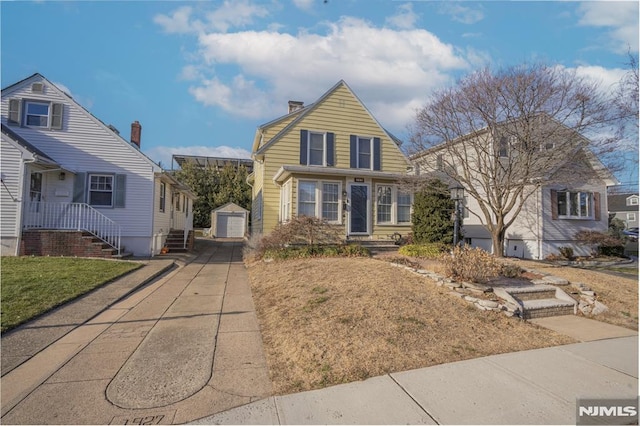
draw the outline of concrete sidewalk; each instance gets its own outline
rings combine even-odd
[[[251,404],[201,419],[194,424],[513,424],[576,424],[576,398],[634,398],[638,396],[638,335],[486,357],[382,376],[366,380],[298,394],[271,397]]]

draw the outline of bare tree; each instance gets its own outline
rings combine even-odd
[[[613,101],[618,122],[618,135],[621,139],[626,141],[625,145],[634,154],[631,159],[638,163],[638,135],[640,115],[639,104],[639,77],[638,58],[629,51],[628,56],[627,71],[618,84],[613,95]]]
[[[471,213],[476,215],[491,235],[494,254],[503,257],[504,243],[507,229],[511,226],[527,201],[543,185],[585,178],[585,163],[600,164],[593,160],[593,152],[606,153],[615,148],[616,138],[611,136],[611,107],[595,84],[563,68],[534,64],[513,67],[496,71],[485,69],[464,77],[455,86],[438,91],[417,114],[411,133],[409,150],[423,175],[444,175],[448,180],[462,184],[467,194],[477,202],[480,211]],[[567,157],[578,161],[566,162]]]

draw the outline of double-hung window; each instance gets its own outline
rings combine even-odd
[[[33,127],[47,129],[62,129],[62,125],[64,109],[64,105],[60,103],[53,103],[45,101],[31,100],[25,100],[17,98],[9,99],[7,124],[12,125]]]
[[[340,223],[341,219],[341,185],[339,182],[321,181],[308,181],[302,180],[298,182],[298,215],[321,218],[331,223]]]
[[[328,132],[322,132],[306,130],[300,130],[300,165],[327,166],[334,166],[334,142],[335,134]]]
[[[571,219],[593,219],[594,217],[593,193],[587,192],[557,191],[557,212],[559,217]]]
[[[96,206],[109,207],[113,206],[114,180],[114,175],[89,174],[89,205]]]
[[[166,185],[163,181],[160,184],[160,191],[159,208],[160,212],[165,212],[166,198]]]
[[[371,169],[372,167],[373,138],[357,137],[357,168],[366,169]]]
[[[396,185],[378,185],[376,191],[376,219],[378,224],[406,224],[411,222],[411,194],[400,190]]]

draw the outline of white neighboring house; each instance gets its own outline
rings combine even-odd
[[[561,156],[555,155],[557,161],[554,167],[546,172],[541,172],[534,185],[528,185],[526,191],[531,193],[512,225],[507,229],[504,244],[504,256],[531,259],[543,259],[552,254],[558,254],[560,247],[571,247],[576,255],[590,255],[590,247],[580,245],[574,238],[577,232],[584,230],[603,232],[608,231],[607,202],[607,187],[620,184],[611,173],[586,146],[581,146],[571,151],[571,155]],[[439,178],[448,183],[454,182],[444,170],[448,167],[455,167],[458,173],[463,173],[464,168],[459,159],[452,159],[451,152],[466,158],[471,167],[467,167],[468,181],[478,182],[476,189],[481,195],[485,193],[480,183],[487,175],[478,172],[483,162],[474,160],[476,155],[471,148],[450,148],[455,145],[462,146],[471,138],[486,138],[486,148],[482,155],[487,154],[483,161],[503,161],[510,157],[500,153],[505,148],[491,140],[490,132],[484,130],[447,144],[437,145],[412,157],[416,174]],[[467,195],[468,189],[465,193],[462,220],[465,244],[492,252],[493,243],[477,200]],[[562,181],[567,169],[576,173],[573,178]],[[538,149],[546,151],[554,148],[546,142]],[[514,215],[510,214],[506,216],[507,221]],[[494,149],[497,154],[493,157]]]
[[[65,239],[60,235],[82,232],[91,234],[113,248],[112,255],[130,253],[139,257],[159,254],[171,230],[182,233],[185,248],[192,237],[192,213],[194,194],[140,151],[141,125],[137,122],[132,123],[132,142],[125,141],[113,127],[106,125],[43,76],[37,73],[2,90],[1,109],[1,158],[2,174],[1,201],[2,215],[0,224],[2,255],[47,254],[87,256],[96,254],[83,253],[76,238]]]

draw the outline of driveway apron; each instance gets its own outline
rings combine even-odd
[[[77,424],[160,424],[183,423],[264,398],[272,393],[247,273],[242,262],[242,243],[206,241],[197,257],[189,263],[161,279],[140,289],[66,335],[2,378],[2,423]]]

